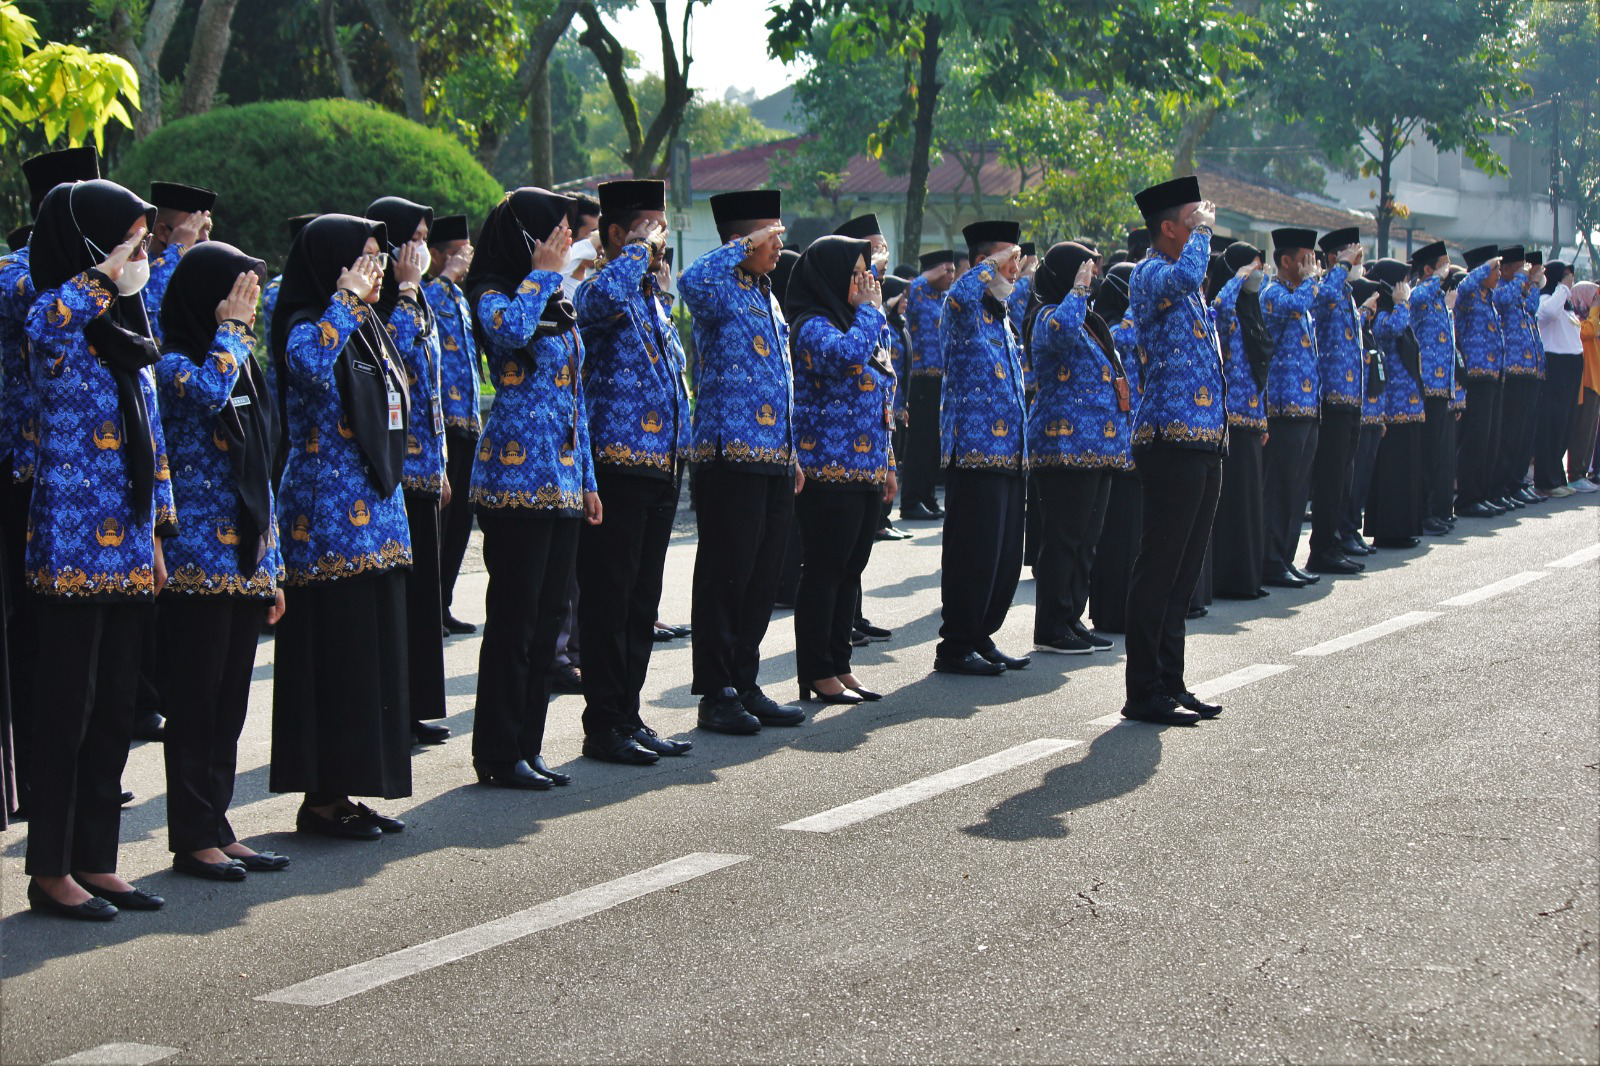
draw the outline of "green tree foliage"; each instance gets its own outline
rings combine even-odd
[[[1575,205],[1579,241],[1588,248],[1592,273],[1600,277],[1600,253],[1591,237],[1600,226],[1600,76],[1600,10],[1595,4],[1565,0],[1537,0],[1532,9],[1529,65],[1527,77],[1535,102],[1525,111],[1536,140],[1555,147],[1555,182],[1562,200]]]
[[[1391,192],[1391,169],[1396,155],[1419,134],[1441,149],[1460,149],[1484,172],[1504,174],[1505,166],[1491,146],[1489,137],[1515,129],[1515,122],[1502,114],[1528,91],[1521,77],[1524,32],[1518,0],[1461,0],[1443,5],[1429,0],[1390,0],[1382,4],[1306,3],[1287,17],[1270,50],[1272,96],[1282,114],[1305,119],[1325,152],[1361,151],[1361,173],[1379,179],[1378,254],[1387,255],[1390,224],[1398,211]]]
[[[758,122],[744,104],[702,99],[697,94],[684,109],[679,137],[688,142],[690,153],[695,156],[715,154],[765,143],[784,136]],[[584,95],[582,112],[587,130],[588,174],[608,174],[631,169],[629,137],[610,90],[603,85]],[[646,73],[631,79],[632,95],[638,108],[642,124],[648,125],[661,108],[665,95],[665,84],[659,75]]]
[[[456,139],[373,106],[335,99],[303,102],[289,101],[222,108],[166,125],[128,152],[113,172],[114,179],[138,191],[154,179],[196,183],[218,190],[215,235],[273,263],[281,263],[289,245],[284,218],[309,211],[361,213],[369,202],[383,195],[398,195],[433,206],[438,213],[466,212],[475,225],[502,195],[502,188]]]

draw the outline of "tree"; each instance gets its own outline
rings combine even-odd
[[[1387,256],[1390,225],[1397,212],[1391,185],[1392,164],[1400,152],[1418,133],[1442,150],[1459,149],[1484,172],[1503,175],[1507,169],[1489,143],[1492,135],[1511,132],[1517,123],[1502,114],[1529,89],[1521,79],[1524,27],[1518,22],[1518,0],[1461,0],[1446,5],[1424,0],[1389,0],[1382,4],[1318,4],[1299,7],[1285,23],[1272,49],[1270,86],[1277,106],[1287,115],[1305,119],[1326,152],[1358,149],[1363,156],[1361,174],[1378,176],[1378,254]]]
[[[1525,108],[1530,126],[1538,126],[1542,140],[1553,147],[1552,183],[1559,200],[1574,204],[1578,244],[1587,248],[1593,274],[1600,277],[1600,253],[1591,237],[1600,224],[1600,80],[1574,76],[1574,72],[1600,70],[1600,13],[1593,5],[1538,0],[1532,10],[1528,80],[1535,102]]]
[[[138,77],[139,113],[132,125],[136,139],[143,139],[160,126],[163,120],[162,83],[160,76],[160,63],[166,44],[182,6],[182,0],[91,0],[91,12],[109,24],[111,49],[129,63]]]
[[[692,98],[682,113],[679,135],[693,156],[717,154],[768,142],[783,135],[756,121],[746,104]],[[585,173],[600,174],[631,168],[631,140],[608,87],[597,87],[585,95],[583,113],[587,133],[588,155]],[[641,124],[657,120],[666,97],[666,84],[659,75],[648,73],[629,79],[629,95],[636,103]]]
[[[410,26],[403,22],[390,0],[363,0],[372,17],[393,59],[401,81],[405,113],[413,121],[421,124],[426,122],[421,64],[417,42],[412,35]]]
[[[627,147],[622,160],[636,177],[660,176],[666,168],[668,147],[679,131],[685,111],[695,94],[686,81],[692,60],[690,49],[690,28],[697,0],[686,0],[680,34],[681,49],[674,43],[664,0],[652,2],[659,30],[664,70],[662,104],[647,128],[641,122],[640,111],[633,93],[633,83],[628,76],[629,62],[627,50],[603,22],[601,13],[593,2],[583,3],[579,10],[585,27],[578,40],[594,55],[604,73],[627,136]]]
[[[531,36],[527,53],[519,79],[527,105],[530,127],[531,180],[534,185],[548,188],[554,184],[554,162],[552,88],[549,65],[550,56],[578,12],[581,0],[562,0],[542,16],[539,27]]]
[[[196,27],[184,78],[182,95],[178,110],[178,117],[204,113],[212,107],[230,43],[231,23],[237,0],[203,0],[196,21]]]

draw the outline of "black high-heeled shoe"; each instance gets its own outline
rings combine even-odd
[[[30,879],[27,889],[27,897],[31,911],[84,921],[110,921],[118,915],[118,909],[108,901],[92,894],[90,900],[74,905],[65,904],[53,898]]]
[[[883,695],[874,691],[858,687],[846,686],[846,691],[854,694],[864,701],[869,702],[881,700]]]
[[[845,691],[835,694],[828,694],[816,690],[802,682],[799,686],[799,697],[802,702],[843,705],[856,705],[864,701],[863,697],[851,694]]]
[[[569,775],[549,769],[541,754],[528,761],[529,767],[536,773],[548,779],[556,786],[564,786],[570,784],[571,779]]]

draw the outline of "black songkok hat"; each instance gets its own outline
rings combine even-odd
[[[1538,266],[1543,265],[1543,252],[1535,250],[1526,254],[1526,262],[1531,266]]]
[[[303,228],[311,221],[318,217],[320,213],[312,212],[289,217],[285,221],[291,242],[295,239]]]
[[[1502,261],[1502,265],[1519,263],[1525,261],[1525,251],[1522,245],[1507,246],[1500,249],[1499,254]]]
[[[1360,243],[1360,232],[1358,227],[1347,227],[1331,231],[1323,236],[1317,243],[1317,247],[1323,252],[1331,255],[1349,246]]]
[[[1126,237],[1126,242],[1130,250],[1141,245],[1148,249],[1150,237],[1148,228],[1141,227],[1136,229],[1129,230]]]
[[[1024,257],[1033,257],[1037,255],[1036,243],[1030,241],[1021,243],[1021,255]]]
[[[665,182],[653,179],[629,179],[601,183],[597,188],[598,197],[602,214],[611,217],[631,211],[660,211],[665,209]]]
[[[1271,231],[1274,258],[1284,254],[1292,254],[1303,249],[1315,249],[1317,242],[1316,230],[1291,227],[1282,227]]]
[[[1500,250],[1497,245],[1490,244],[1468,250],[1463,254],[1467,268],[1470,271],[1501,254]]]
[[[833,235],[842,236],[857,239],[868,239],[873,236],[882,236],[882,230],[878,218],[875,213],[868,213],[850,219],[839,226],[833,231]]]
[[[18,251],[26,245],[33,229],[31,223],[19,227],[10,232],[7,236],[7,244],[11,251]]]
[[[744,221],[781,218],[781,191],[774,189],[764,189],[725,193],[712,196],[709,200],[715,224],[722,225]]]
[[[1391,258],[1382,258],[1371,264],[1367,272],[1371,277],[1392,287],[1405,280],[1411,271],[1408,264],[1397,259]]]
[[[1134,196],[1141,214],[1148,222],[1152,217],[1172,208],[1201,202],[1198,177],[1191,175],[1170,180],[1145,189]]]
[[[158,208],[190,213],[208,211],[214,207],[217,197],[214,191],[200,187],[171,182],[153,181],[151,185],[151,202]]]
[[[988,243],[997,243],[1020,244],[1021,236],[1021,228],[1019,223],[1001,220],[988,220],[971,223],[962,229],[963,236],[969,249],[973,249]]]
[[[1221,253],[1238,241],[1234,238],[1213,234],[1210,237],[1210,251],[1213,256]]]
[[[21,166],[30,191],[30,213],[36,216],[44,198],[56,185],[77,181],[95,180],[100,177],[98,153],[93,146],[87,145],[40,154],[23,161]]]
[[[1447,254],[1446,245],[1441,241],[1436,241],[1416,249],[1411,257],[1411,264],[1414,269],[1420,271],[1423,267],[1433,266],[1439,259]]]
[[[429,245],[443,245],[454,241],[470,239],[468,220],[466,214],[456,214],[437,217],[428,237]]]
[[[944,264],[953,264],[955,260],[955,251],[948,249],[920,254],[919,259],[919,271],[924,272]]]

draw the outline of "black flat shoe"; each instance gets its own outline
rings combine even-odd
[[[802,725],[806,718],[805,712],[797,707],[778,704],[758,687],[740,695],[740,703],[746,711],[757,719],[762,726],[791,727]]]
[[[370,807],[364,804],[356,804],[355,808],[360,818],[369,825],[375,826],[383,833],[397,833],[403,831],[405,827],[404,821],[380,814]]]
[[[641,725],[632,732],[631,737],[635,744],[660,756],[668,756],[673,757],[685,755],[693,748],[693,742],[661,737],[653,728]]]
[[[871,702],[879,701],[883,698],[882,694],[869,690],[863,688],[846,686],[846,691],[859,697],[862,701]]]
[[[1186,620],[1195,620],[1206,617],[1209,612],[1208,607],[1201,606],[1187,610],[1185,616]]]
[[[802,702],[819,704],[856,705],[864,702],[864,698],[852,693],[847,689],[835,694],[823,693],[801,682],[799,686],[799,697]]]
[[[35,912],[82,921],[110,921],[118,915],[118,908],[102,897],[92,895],[90,899],[80,904],[68,905],[56,900],[30,880],[27,890],[27,897],[30,908]]]
[[[83,887],[94,896],[110,903],[119,910],[148,911],[157,911],[164,907],[165,901],[162,897],[150,894],[136,888],[125,891],[107,889],[83,882]]]
[[[877,641],[888,641],[893,635],[892,630],[873,624],[869,621],[862,619],[855,624],[854,629],[862,633],[872,640]]]
[[[559,693],[582,694],[582,677],[580,668],[570,664],[554,667],[551,675],[552,679],[552,691]]]
[[[934,670],[938,672],[972,676],[998,676],[1004,674],[1007,668],[1003,664],[995,663],[974,651],[960,658],[935,655]]]
[[[202,861],[187,853],[174,854],[173,867],[175,871],[201,879],[224,882],[236,882],[245,881],[247,874],[247,867],[239,860],[232,859],[218,863],[210,863]]]
[[[1311,573],[1291,563],[1288,568],[1290,573],[1309,584],[1317,584],[1321,579],[1321,575]]]
[[[1142,700],[1127,702],[1121,711],[1122,716],[1129,719],[1153,724],[1183,726],[1196,726],[1202,720],[1200,715],[1182,708],[1171,698],[1151,698]]]
[[[1365,565],[1343,556],[1327,555],[1314,557],[1308,561],[1308,569],[1317,573],[1339,575],[1353,575],[1364,571]]]
[[[1285,570],[1279,573],[1264,575],[1261,583],[1266,586],[1280,588],[1301,589],[1306,587],[1308,582],[1302,580],[1289,571]]]
[[[456,635],[464,635],[476,633],[476,625],[459,620],[447,611],[443,614],[443,629],[447,634]]]
[[[921,503],[901,508],[900,516],[902,520],[921,521],[935,520],[940,515]]]
[[[1407,549],[1417,547],[1421,540],[1413,535],[1405,537],[1397,537],[1375,538],[1373,543],[1381,548],[1390,549]]]
[[[519,760],[514,763],[492,765],[478,764],[474,765],[478,783],[501,788],[536,791],[544,791],[553,788],[553,781],[534,772],[525,761]]]
[[[692,626],[688,625],[667,625],[665,628],[677,637],[690,637],[692,634]]]
[[[653,639],[657,642],[668,642],[677,639],[677,634],[672,630],[657,627],[653,629]]]
[[[443,744],[452,735],[449,727],[435,724],[428,721],[413,721],[412,726],[413,736],[417,744]]]
[[[527,761],[531,769],[536,773],[549,779],[554,786],[565,786],[570,784],[572,778],[567,774],[555,771],[549,768],[541,755]]]
[[[762,723],[744,707],[737,695],[728,690],[725,694],[702,698],[699,704],[697,728],[729,735],[752,735],[760,732]]]
[[[1173,696],[1173,700],[1181,707],[1196,714],[1205,719],[1215,718],[1225,709],[1220,705],[1212,704],[1201,700],[1192,692],[1186,690]]]
[[[1493,517],[1500,513],[1497,508],[1493,508],[1480,500],[1459,508],[1457,512],[1458,517],[1486,518]]]
[[[582,747],[582,755],[587,758],[624,765],[645,766],[655,764],[659,759],[658,755],[637,745],[628,734],[613,730],[600,734],[586,737]]]
[[[131,791],[123,791],[121,794],[120,803],[122,806],[126,806],[135,800],[135,794]]]
[[[336,815],[332,818],[321,815],[303,806],[296,816],[296,831],[304,833],[339,839],[373,841],[380,839],[383,834],[377,826],[365,821],[359,813],[353,811]]]
[[[291,859],[287,856],[268,851],[246,856],[233,858],[234,862],[242,865],[246,871],[255,872],[277,872],[285,869],[289,866]]]
[[[1023,670],[1031,664],[1031,657],[1026,655],[1018,657],[1010,656],[995,647],[978,653],[983,658],[991,663],[997,664],[1008,670]]]

